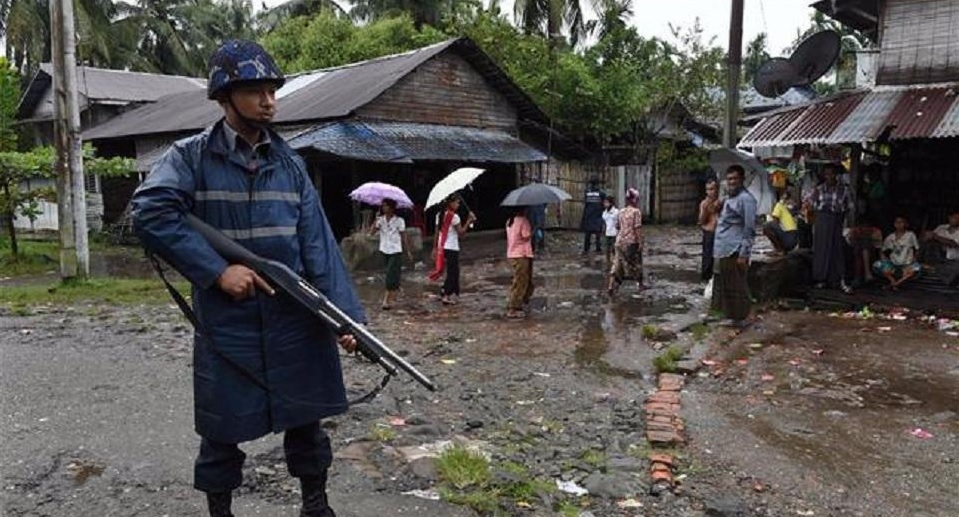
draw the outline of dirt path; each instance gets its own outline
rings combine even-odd
[[[678,460],[684,496],[650,496],[642,403],[653,387],[653,360],[665,346],[654,338],[692,344],[705,335],[687,328],[706,312],[696,274],[698,241],[694,231],[653,227],[646,262],[652,289],[639,293],[627,286],[612,304],[603,299],[603,258],[578,255],[578,234],[550,234],[550,254],[537,260],[533,315],[523,322],[503,318],[509,269],[502,257],[503,243],[493,238],[465,240],[462,304],[443,307],[420,270],[405,273],[403,300],[391,311],[370,310],[370,328],[442,387],[431,394],[404,378],[394,380],[379,398],[327,423],[338,459],[330,483],[339,516],[474,516],[472,510],[404,494],[438,487],[438,473],[430,460],[410,460],[416,448],[453,440],[485,450],[492,464],[492,490],[471,492],[473,506],[495,515],[669,516],[742,515],[955,515],[956,457],[956,349],[940,333],[903,322],[874,335],[860,330],[864,322],[797,313],[767,316],[762,325],[724,345],[725,333],[706,335],[726,367],[721,376],[692,379],[683,394],[690,446]],[[0,313],[0,388],[2,392],[1,497],[8,516],[200,515],[200,498],[191,487],[191,468],[197,440],[192,430],[189,329],[172,306],[122,308],[83,305],[39,311],[29,317]],[[238,515],[296,516],[296,483],[286,474],[279,437],[271,436],[248,445],[244,485],[238,497]],[[346,366],[348,387],[357,395],[380,379],[377,369],[348,360]],[[377,307],[381,278],[375,273],[355,277],[367,307]],[[591,495],[580,497],[555,490],[557,480],[587,488]],[[802,382],[789,377],[793,356],[801,357]],[[924,441],[907,434],[914,426],[929,430],[935,437]],[[869,338],[871,353],[849,343],[852,337]],[[736,363],[740,352],[750,357],[745,366]],[[908,338],[908,348],[894,344],[894,338]],[[820,356],[799,349],[827,350]]]

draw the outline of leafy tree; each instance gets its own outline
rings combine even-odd
[[[287,21],[261,39],[264,47],[271,52],[280,67],[287,73],[332,67],[391,54],[404,52],[444,40],[449,36],[427,25],[418,31],[411,17],[405,14],[390,18],[382,18],[362,26],[356,26],[350,20],[338,17],[328,12],[322,12],[312,17],[300,17]]]
[[[323,12],[328,12],[338,17],[346,18],[349,14],[334,0],[288,0],[271,8],[266,8],[264,2],[264,8],[257,17],[257,23],[259,28],[267,33],[275,29],[285,20],[302,16],[311,16]]]
[[[810,17],[810,24],[806,29],[798,33],[789,51],[791,53],[806,38],[818,32],[825,30],[833,30],[841,36],[841,50],[834,68],[836,75],[831,84],[825,77],[812,86],[821,94],[828,94],[837,90],[839,86],[851,86],[855,79],[855,57],[854,52],[858,50],[871,47],[872,43],[868,36],[861,32],[846,26],[816,10]]]
[[[14,124],[16,112],[20,94],[19,81],[19,75],[12,67],[6,58],[0,57],[0,152],[16,150],[17,144],[17,134]]]
[[[56,194],[53,188],[24,188],[30,181],[48,180],[54,178],[55,150],[51,147],[40,147],[27,152],[6,151],[0,152],[0,219],[6,222],[6,231],[10,240],[12,253],[15,259],[19,253],[14,221],[18,214],[26,216],[32,220],[39,214],[38,207],[41,200],[55,201]],[[95,157],[92,146],[84,146],[84,170],[89,173],[109,177],[126,176],[135,170],[134,160],[123,158],[106,159]]]
[[[514,4],[514,15],[518,24],[526,34],[538,35],[557,42],[565,41],[563,34],[564,28],[568,33],[570,42],[574,47],[586,39],[588,32],[583,7],[579,0],[516,0]],[[594,6],[594,10],[601,12],[607,11],[599,0]]]
[[[747,44],[743,68],[744,84],[751,85],[755,77],[756,73],[763,64],[771,58],[768,49],[767,33],[759,33],[756,37]]]

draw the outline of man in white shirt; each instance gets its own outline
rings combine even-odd
[[[944,274],[944,278],[949,285],[954,287],[959,286],[959,210],[949,215],[948,220],[948,224],[941,225],[935,229],[932,236],[933,240],[942,247],[946,260],[941,269]]]

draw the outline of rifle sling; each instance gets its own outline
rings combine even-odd
[[[252,372],[232,359],[215,345],[212,335],[201,321],[180,292],[169,282],[159,261],[154,254],[148,252],[147,255],[168,291],[186,318],[190,321],[194,328],[203,338],[212,351],[240,374],[270,395],[275,395],[266,384]],[[353,400],[348,401],[349,406],[368,402],[375,398],[386,386],[393,377],[388,371],[379,384],[366,394]]]

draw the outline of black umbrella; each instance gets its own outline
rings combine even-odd
[[[516,189],[510,192],[501,203],[501,206],[531,206],[545,204],[556,203],[570,199],[572,198],[567,192],[557,187],[552,186],[539,183],[534,183]]]

